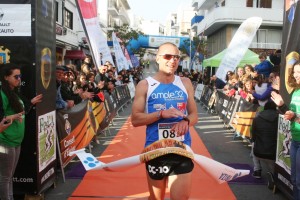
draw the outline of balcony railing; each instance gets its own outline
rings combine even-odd
[[[108,5],[108,12],[113,16],[118,16],[119,12],[119,9],[116,3],[117,2],[113,0],[109,0]]]
[[[281,49],[281,43],[254,43],[252,42],[249,47],[250,48],[265,49]]]

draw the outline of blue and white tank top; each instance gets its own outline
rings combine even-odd
[[[146,107],[146,113],[150,113],[155,112],[162,110],[166,110],[171,108],[175,108],[187,114],[186,105],[187,105],[188,93],[179,76],[175,76],[174,82],[167,84],[161,83],[151,77],[146,78],[148,85]],[[170,129],[174,123],[177,123],[182,120],[182,116],[178,118],[161,119],[151,124],[147,125],[146,134],[146,140],[145,147],[151,144],[156,141],[163,139],[174,139],[182,142],[190,146],[191,142],[190,132],[180,137],[176,137],[176,133],[170,131]]]

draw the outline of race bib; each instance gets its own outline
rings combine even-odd
[[[177,123],[159,123],[158,126],[158,130],[159,140],[166,139],[173,139],[179,141],[184,141],[184,135],[177,137],[177,135],[175,131],[171,131],[172,126]]]

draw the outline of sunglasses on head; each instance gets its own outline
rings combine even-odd
[[[13,77],[17,80],[22,78],[22,74],[18,74],[20,75],[14,75]]]
[[[160,55],[158,56],[163,56],[164,59],[169,60],[172,58],[175,60],[175,59],[178,60],[180,59],[180,55],[175,55],[167,54],[163,54],[165,55]]]

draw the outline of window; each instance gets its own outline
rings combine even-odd
[[[73,29],[73,13],[66,9],[65,10],[65,14],[64,23],[65,27],[70,28],[68,29]]]
[[[257,7],[260,8],[271,8],[272,6],[272,0],[257,0]]]
[[[253,0],[246,0],[246,7],[253,7]]]
[[[56,18],[56,22],[58,22],[58,7],[59,5],[57,1],[55,4],[56,15],[55,18]]]

